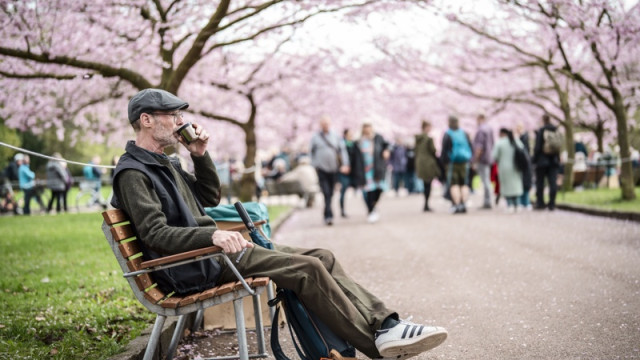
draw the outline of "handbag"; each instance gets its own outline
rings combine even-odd
[[[324,142],[331,148],[336,152],[336,158],[338,166],[338,168],[342,167],[342,156],[341,156],[339,147],[337,148],[334,147],[333,144],[331,144],[325,136],[325,134],[321,132],[320,135]]]

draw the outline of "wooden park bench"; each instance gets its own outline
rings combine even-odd
[[[305,189],[300,181],[295,180],[283,181],[276,181],[268,179],[265,182],[265,188],[270,196],[277,196],[296,195],[302,200],[305,207],[309,208],[313,207],[316,192],[311,190],[311,192]]]
[[[144,356],[144,360],[151,360],[159,343],[163,325],[168,316],[179,316],[166,356],[167,359],[172,359],[183,331],[188,315],[196,313],[194,325],[201,323],[204,309],[223,303],[232,302],[235,314],[240,360],[249,360],[243,303],[243,297],[252,296],[256,328],[258,353],[250,357],[267,357],[264,338],[261,305],[259,296],[269,285],[269,278],[261,277],[244,279],[220,247],[213,246],[146,261],[142,259],[141,245],[126,214],[120,210],[109,210],[102,213],[104,220],[102,229],[134,294],[141,304],[157,316]],[[159,289],[153,279],[152,272],[188,263],[221,256],[235,274],[239,281],[219,285],[201,292],[184,296],[177,296],[172,293],[166,294]],[[225,230],[247,232],[243,223],[237,225],[225,223]],[[255,222],[256,227],[267,222],[263,220]]]

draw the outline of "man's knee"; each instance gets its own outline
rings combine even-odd
[[[314,264],[314,266],[318,264],[328,271],[331,272],[335,263],[335,256],[330,250],[326,249],[318,248],[320,249],[315,249],[308,255],[313,259],[317,260],[319,262],[312,261]]]

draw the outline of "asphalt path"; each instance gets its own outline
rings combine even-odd
[[[640,359],[640,223],[616,220],[563,211],[522,212],[508,215],[501,207],[490,210],[479,210],[478,194],[473,197],[467,214],[453,215],[448,212],[448,205],[436,192],[431,202],[434,212],[422,213],[422,195],[399,196],[387,192],[379,202],[380,221],[374,224],[366,223],[366,210],[361,195],[349,192],[347,200],[348,219],[336,218],[334,226],[325,226],[322,221],[322,200],[318,199],[314,208],[297,210],[280,228],[272,241],[303,247],[324,247],[332,250],[347,271],[354,279],[380,297],[388,306],[413,322],[443,326],[449,331],[449,337],[443,345],[414,359]],[[235,342],[232,335],[228,339],[208,335],[207,341],[195,340],[197,351],[219,349],[222,342],[228,346]],[[279,336],[287,353],[295,358],[293,348],[284,333]]]
[[[283,225],[273,239],[277,242],[304,247],[324,247],[332,250],[352,277],[382,299],[402,316],[415,322],[443,326],[449,331],[449,337],[443,345],[415,359],[640,359],[640,224],[561,211],[523,212],[509,215],[501,208],[480,211],[477,194],[467,214],[455,215],[448,213],[448,204],[436,194],[431,202],[435,212],[423,213],[421,195],[397,197],[389,192],[379,203],[380,221],[374,224],[367,223],[365,206],[359,194],[350,193],[347,199],[348,219],[337,218],[333,227],[323,226],[321,212],[322,200],[314,208],[296,211]]]

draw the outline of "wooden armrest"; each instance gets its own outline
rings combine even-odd
[[[207,247],[173,255],[166,256],[156,259],[142,262],[140,265],[140,269],[145,269],[161,265],[169,264],[183,260],[194,258],[200,256],[207,255],[213,253],[221,252],[222,248],[215,246]]]
[[[179,261],[198,257],[199,256],[207,255],[213,253],[221,252],[222,248],[215,246],[212,246],[203,248],[189,251],[177,254],[166,256],[156,259],[147,261],[143,261],[140,265],[140,269],[145,269],[168,264],[174,263]],[[225,230],[228,231],[238,231],[247,230],[245,225],[242,224]],[[253,223],[257,226],[263,225],[268,221],[264,220],[260,220]]]
[[[237,232],[247,231],[246,227],[244,224],[240,224],[236,226],[235,226],[225,229],[225,231],[239,231]],[[255,226],[259,226],[264,224],[268,221],[264,220],[257,220],[259,221],[255,221],[254,224]]]

